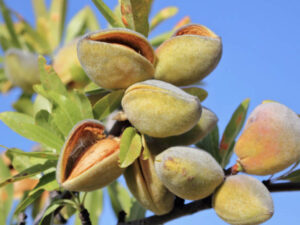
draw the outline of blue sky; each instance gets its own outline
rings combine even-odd
[[[153,34],[169,30],[179,19],[186,15],[190,15],[192,22],[205,25],[223,38],[223,56],[217,68],[204,80],[205,84],[204,88],[208,91],[209,95],[203,104],[214,111],[219,116],[219,127],[222,132],[232,113],[240,102],[246,98],[251,98],[250,112],[265,99],[275,100],[286,105],[300,114],[299,92],[300,88],[300,28],[300,0],[294,0],[285,1],[279,0],[228,0],[192,1],[168,0],[160,1],[154,2],[153,14],[163,7],[171,5],[181,8],[178,15],[158,27]],[[299,224],[298,212],[300,200],[300,192],[281,193],[272,194],[275,206],[275,213],[272,219],[264,224],[268,225],[286,224],[293,225]],[[213,210],[208,210],[167,223],[171,225],[188,224],[219,225],[226,224],[216,216]],[[0,122],[0,144],[10,147],[18,147],[22,149],[30,149],[33,143],[17,135]],[[8,5],[22,14],[32,24],[34,20],[30,0],[5,0]],[[104,20],[94,7],[91,0],[83,0],[81,1],[70,1],[67,21],[86,4],[92,6],[98,17],[102,28],[107,26]],[[0,95],[0,112],[11,110],[10,104],[15,100],[20,93],[17,89],[9,95]],[[106,198],[106,203],[102,220],[102,224],[116,224]],[[109,6],[113,7],[117,1],[107,1]]]

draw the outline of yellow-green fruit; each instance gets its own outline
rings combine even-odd
[[[80,39],[77,49],[79,60],[83,68],[90,79],[100,86],[107,89],[123,89],[137,82],[153,78],[154,76],[154,72],[155,54],[153,49],[146,39],[139,33],[126,29],[114,28],[116,29],[111,29],[103,30],[87,34]]]
[[[38,56],[30,52],[18,49],[10,49],[5,52],[4,61],[4,69],[7,79],[11,81],[13,85],[21,87],[25,92],[32,92],[32,86],[40,82],[40,78],[38,66]]]
[[[287,107],[279,103],[273,102],[258,105],[248,118],[244,131],[237,142],[234,150],[238,157],[239,157],[238,162],[246,173],[260,175],[274,174],[288,167],[292,164],[300,160],[300,119],[297,114]]]
[[[194,127],[197,123],[201,115],[201,105],[198,98],[189,94],[174,86],[165,82],[156,80],[149,80],[143,82],[137,83],[129,87],[126,91],[122,101],[123,108],[128,119],[139,131],[152,137],[165,137],[179,135],[186,132]]]
[[[203,199],[213,193],[216,188],[224,181],[224,173],[221,167],[211,155],[203,150],[179,146],[169,148],[158,155],[155,159],[155,168],[158,176],[164,185],[174,194],[184,199],[195,200]]]
[[[244,175],[236,175],[227,177],[225,181],[213,196],[213,206],[218,216],[228,223],[234,225],[253,225],[260,224],[271,218],[274,212],[273,206],[273,202],[270,194],[266,187],[258,180],[252,177]]]
[[[53,68],[62,81],[63,83],[77,86],[81,86],[86,85],[89,80],[86,75],[81,66],[77,56],[77,44],[79,39],[77,39],[62,47],[57,53],[54,57],[53,62]]]
[[[169,39],[164,42],[156,51],[158,59],[155,75],[155,79],[162,80],[173,84],[179,86],[192,84],[203,79],[205,77],[217,66],[222,54],[222,42],[220,37],[204,26],[195,24],[191,24],[181,28]]]
[[[104,131],[104,126],[96,120],[85,120],[75,125],[68,137],[61,152],[57,166],[56,177],[59,184],[64,188],[71,191],[92,191],[104,187],[116,179],[123,173],[123,169],[119,167],[119,139],[108,136],[107,138]]]
[[[202,113],[200,118],[198,122],[192,129],[185,133],[177,136],[173,136],[165,138],[155,138],[147,137],[147,140],[149,145],[159,149],[164,150],[172,146],[186,146],[194,144],[198,142],[203,139],[206,135],[212,131],[212,130],[216,125],[218,121],[218,119],[216,115],[211,111],[205,107],[202,107]]]
[[[146,161],[141,156],[131,165],[125,170],[124,174],[128,188],[134,196],[144,208],[148,209],[158,215],[162,215],[169,212],[173,209],[175,197],[163,184],[158,177],[155,171],[154,164],[154,159],[155,155],[153,153]]]

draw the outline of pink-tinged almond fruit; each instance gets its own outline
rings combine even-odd
[[[216,188],[224,181],[224,173],[222,169],[215,159],[208,153],[202,150],[188,147],[177,146],[169,148],[155,157],[155,168],[158,176],[164,185],[174,194],[184,199],[195,200],[203,199],[213,193]]]
[[[219,217],[228,223],[232,225],[257,225],[262,223],[266,221],[271,218],[274,212],[273,201],[269,192],[265,186],[258,180],[252,177],[245,175],[235,175],[227,177],[225,181],[217,190],[213,196],[213,207]]]
[[[300,119],[297,114],[287,107],[277,102],[269,102],[260,105],[252,112],[248,119],[244,130],[237,142],[234,150],[239,158],[238,163],[245,172],[251,174],[262,175],[273,174],[282,170],[288,167],[294,163],[300,160]]]

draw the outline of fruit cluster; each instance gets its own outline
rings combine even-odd
[[[198,98],[187,93],[178,86],[194,84],[208,75],[218,65],[222,52],[222,43],[220,38],[209,29],[201,25],[192,24],[183,27],[176,31],[172,37],[166,41],[154,51],[151,45],[142,35],[127,29],[109,29],[84,35],[78,42],[77,52],[80,63],[91,80],[102,88],[109,89],[126,89],[122,102],[122,107],[127,118],[133,127],[146,137],[145,141],[151,155],[146,160],[141,156],[125,169],[119,167],[120,138],[107,135],[104,125],[94,119],[81,122],[73,128],[61,152],[57,169],[57,179],[63,188],[74,191],[89,191],[106,186],[123,173],[129,189],[141,205],[159,215],[169,213],[174,206],[175,196],[191,200],[198,200],[213,195],[213,206],[217,214],[229,224],[259,224],[273,216],[273,203],[267,188],[255,178],[244,175],[233,175],[226,177],[221,167],[213,157],[203,150],[187,147],[198,142],[214,128],[218,120],[214,113],[202,106]],[[279,103],[269,102],[258,106],[250,116],[244,131],[235,146],[235,151],[239,158],[236,168],[250,174],[263,175],[276,173],[286,168],[300,159],[300,120],[294,112]]]

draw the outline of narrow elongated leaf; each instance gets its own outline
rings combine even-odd
[[[68,1],[66,0],[52,0],[49,13],[50,20],[51,40],[52,49],[54,50],[59,44],[61,40],[63,33],[65,20],[67,4]]]
[[[152,0],[121,0],[121,9],[122,19],[125,26],[142,34],[147,37],[149,32],[149,24],[148,19],[152,4]]]
[[[166,20],[174,16],[178,13],[178,8],[176,7],[171,6],[162,9],[153,17],[150,23],[150,30],[152,30],[156,27],[161,23]]]
[[[171,37],[173,33],[173,31],[167,31],[169,32],[165,32],[156,36],[150,40],[150,44],[155,47],[157,47],[163,43],[163,42]]]
[[[92,31],[99,30],[100,28],[99,24],[92,10],[89,6],[87,6],[78,12],[71,20],[67,26],[66,32],[65,43],[67,43],[84,34],[87,30]]]
[[[55,190],[59,188],[59,186],[56,180],[55,172],[51,172],[51,173],[45,175],[41,178],[39,182],[33,190],[29,192],[28,196],[21,201],[17,207],[16,212],[15,210],[15,215],[17,215],[21,212],[25,210],[28,206],[35,202],[43,193],[45,190],[50,191],[51,191]]]
[[[121,106],[121,102],[124,92],[124,90],[117,90],[119,91],[114,91],[110,93],[104,97],[99,100],[93,107],[94,117],[99,120],[103,119],[106,117],[115,110],[119,108]]]
[[[219,153],[219,133],[218,126],[216,126],[206,137],[196,144],[197,147],[206,151],[212,155],[216,160],[216,161],[220,163],[221,161],[221,159]]]
[[[108,22],[112,27],[124,27],[123,23],[122,22],[113,12],[102,0],[92,0],[95,5]]]
[[[4,37],[0,32],[0,46],[4,52],[10,48],[13,47],[13,46],[8,38]],[[2,26],[0,29],[3,29]]]
[[[1,200],[0,209],[0,224],[6,224],[7,221],[6,220],[8,216],[9,215],[13,200],[13,186],[14,185],[10,184],[4,187],[0,188],[0,196]],[[0,179],[2,180],[7,178],[10,177],[10,172],[8,168],[5,164],[1,156],[0,158]]]
[[[171,31],[165,32],[151,39],[150,42],[154,47],[157,47],[172,36],[175,30],[176,30],[180,27],[189,23],[190,23],[190,17],[186,16],[187,17],[182,18],[173,28]]]
[[[35,175],[43,172],[51,168],[55,168],[56,166],[57,161],[47,161],[43,164],[37,164],[20,172],[20,173],[5,180],[0,182],[0,187],[2,187],[8,184],[21,180],[31,177],[35,176]]]
[[[33,104],[31,100],[31,96],[26,95],[22,95],[17,101],[13,103],[13,108],[17,111],[21,113],[23,113],[32,116],[33,114]]]
[[[45,5],[45,0],[32,0],[32,3],[35,15],[36,20],[40,17],[47,17],[48,15],[46,4]]]
[[[50,101],[48,99],[41,95],[37,95],[35,100],[33,104],[33,115],[35,116],[39,111],[44,110],[50,113],[52,112],[52,105]]]
[[[66,33],[65,43],[67,43],[72,40],[79,36],[83,35],[86,29],[87,23],[87,17],[90,12],[91,14],[91,9],[88,7],[86,7],[82,9],[71,19],[67,26]]]
[[[59,185],[56,180],[56,172],[53,172],[43,175],[36,186],[30,193],[35,192],[39,190],[42,190],[51,191],[55,190],[59,188]]]
[[[120,167],[125,168],[132,164],[139,156],[141,153],[142,147],[142,143],[141,136],[137,133],[135,128],[131,127],[127,127],[129,128],[126,128],[122,135],[120,145],[120,151],[119,155],[120,163]]]
[[[54,120],[51,114],[49,114],[49,112],[44,110],[40,110],[35,116],[35,123],[40,126],[52,132],[56,135],[58,136],[56,137],[61,139],[61,141],[64,141],[64,136],[60,131],[54,122]]]
[[[142,207],[140,205],[133,197],[132,198],[126,188],[123,187],[119,182],[115,181],[113,183],[108,186],[108,192],[109,194],[112,207],[117,218],[118,217],[119,212],[123,210],[126,212],[126,221],[129,221],[143,218],[145,215],[146,210]]]
[[[64,85],[53,69],[53,68],[47,65],[46,66],[46,61],[44,57],[40,56],[39,59],[39,65],[40,77],[42,85],[46,92],[51,90],[63,95],[67,96],[67,91]],[[46,97],[48,96],[43,96]]]
[[[223,160],[224,159],[226,158],[226,155],[230,154],[230,148],[235,139],[238,135],[244,124],[246,117],[250,101],[250,99],[245,99],[238,107],[233,114],[229,122],[226,127],[220,143],[220,154]],[[224,165],[224,163],[221,164]]]
[[[93,118],[93,110],[90,102],[87,96],[81,92],[77,90],[75,90],[68,96],[72,97],[72,99],[78,107],[81,113],[82,120],[83,119],[89,119]]]
[[[44,53],[42,54],[47,54],[51,53],[51,47],[49,41],[47,40],[43,34],[41,34],[37,31],[28,23],[24,20],[22,20],[21,23],[23,27],[24,33],[22,37],[24,37],[25,41],[32,46],[39,52]]]
[[[299,169],[297,170],[296,170],[286,176],[279,178],[282,180],[288,180],[294,182],[300,182],[300,169]]]
[[[64,135],[66,138],[69,133],[73,126],[73,125],[72,121],[68,120],[64,111],[60,108],[56,108],[52,113],[53,121],[63,135]]]
[[[42,225],[46,224],[44,222],[46,218],[50,215],[58,208],[62,206],[66,206],[67,205],[71,207],[76,208],[76,207],[75,203],[71,200],[65,199],[59,199],[52,201],[50,205],[48,207],[44,214],[42,219],[41,220],[39,224]]]
[[[21,154],[25,152],[21,150],[16,148],[10,148],[9,150],[8,148],[5,154],[10,159],[11,163],[13,166],[13,168],[20,172],[21,171],[23,171],[37,164],[43,164],[48,160],[44,158],[30,157],[27,155]]]
[[[87,18],[87,29],[90,31],[96,31],[100,29],[100,26],[97,18],[92,10],[93,9],[90,9],[90,13],[88,13]]]
[[[53,148],[57,150],[60,150],[63,144],[63,143],[59,137],[58,139],[55,134],[48,130],[42,127],[35,124],[33,118],[27,115],[16,112],[4,112],[0,114],[0,120],[1,120],[8,126],[13,130],[22,136],[26,137],[26,138],[37,142],[45,145],[51,148]]]
[[[13,44],[15,48],[21,48],[21,45],[16,32],[14,26],[13,22],[11,18],[10,12],[6,6],[4,2],[4,0],[0,0],[0,8],[3,18],[4,21],[9,34]]]
[[[65,118],[63,119],[70,121],[73,127],[75,124],[83,119],[85,119],[81,112],[81,111],[78,105],[74,104],[75,102],[71,100],[71,99],[67,97],[56,93],[52,91],[48,91],[49,95],[52,101],[56,103],[57,107],[59,107],[60,110],[62,110],[65,116]]]
[[[45,190],[39,190],[35,192],[32,192],[34,193],[28,195],[24,200],[25,201],[21,201],[17,207],[14,213],[14,215],[17,215],[24,211],[26,208],[40,197],[44,191]]]
[[[43,151],[41,152],[28,152],[22,151],[18,149],[14,148],[11,148],[7,150],[6,154],[10,154],[26,156],[34,158],[39,158],[47,160],[58,160],[59,155],[56,153]]]
[[[207,91],[201,88],[195,87],[191,87],[187,88],[182,88],[184,91],[194,96],[198,97],[201,102],[202,102],[206,99],[208,95]]]

